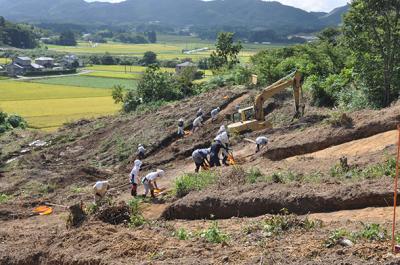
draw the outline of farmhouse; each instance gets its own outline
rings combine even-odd
[[[11,64],[7,65],[6,68],[7,73],[9,76],[32,75],[41,75],[64,74],[75,73],[76,69],[79,65],[79,59],[75,56],[70,56],[63,59],[62,63],[62,67],[60,67],[60,64],[56,63],[54,59],[49,57],[37,57],[33,63],[32,59],[28,57],[20,57],[16,57]]]
[[[8,65],[7,66],[6,68],[8,75],[12,76],[23,75],[27,73],[28,72],[32,72],[39,71],[44,68],[44,67],[36,63],[32,63],[32,59],[28,57],[16,57],[12,63]]]
[[[35,63],[42,66],[46,68],[52,68],[54,65],[54,59],[49,57],[40,57],[35,59]]]
[[[176,66],[175,70],[177,74],[179,74],[183,72],[184,70],[189,68],[193,70],[193,72],[197,71],[197,67],[196,64],[195,64],[191,62],[188,61],[177,65]]]

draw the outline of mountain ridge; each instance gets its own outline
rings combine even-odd
[[[328,26],[334,26],[340,23],[342,13],[347,9],[339,9],[333,13],[308,12],[298,8],[287,6],[275,1],[269,2],[258,0],[216,0],[212,1],[190,0],[129,0],[118,3],[94,2],[87,2],[83,0],[0,0],[0,14],[9,20],[21,22],[47,22],[113,24],[130,23],[135,24],[156,21],[163,24],[180,27],[191,25],[207,27],[216,26],[241,26],[249,28],[260,27],[277,31],[284,31],[288,33],[316,31]]]

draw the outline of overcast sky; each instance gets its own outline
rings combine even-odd
[[[348,1],[349,0],[277,0],[280,2],[286,5],[293,6],[309,11],[323,11],[327,12],[337,7],[345,5]],[[88,2],[98,1],[107,2],[121,2],[125,0],[85,0]]]

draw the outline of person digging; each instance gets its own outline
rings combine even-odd
[[[259,136],[261,137],[257,137],[255,142],[256,144],[256,153],[257,153],[263,148],[267,146],[268,142],[268,138],[264,136]]]
[[[209,160],[207,158],[210,153],[210,149],[208,148],[206,149],[199,149],[195,150],[192,154],[192,158],[195,163],[196,169],[195,167],[195,172],[198,173],[201,166],[203,169],[206,168],[210,164]]]
[[[138,146],[137,153],[138,159],[143,160],[145,157],[145,153],[146,149],[144,148],[142,144],[139,144]]]
[[[220,144],[222,148],[222,155],[223,157],[222,162],[225,166],[229,166],[229,164],[227,163],[229,152],[229,139],[228,135],[226,131],[222,132],[223,133],[218,134],[214,140],[215,142],[220,143]]]
[[[131,195],[135,197],[137,196],[137,190],[139,175],[139,173],[142,163],[140,160],[135,160],[134,162],[134,166],[131,171],[130,174],[131,191]]]
[[[94,202],[96,205],[100,204],[103,199],[105,198],[106,194],[110,187],[109,182],[107,181],[97,181],[93,187],[94,197]]]
[[[203,123],[202,125],[203,120],[202,116],[200,116],[196,118],[193,122],[193,126],[192,131],[193,133],[199,128],[203,125]]]
[[[151,197],[154,198],[156,198],[155,197],[154,189],[158,189],[158,188],[156,180],[165,176],[165,172],[163,170],[159,169],[157,169],[157,171],[149,173],[144,177],[142,179],[142,183],[144,186],[145,192],[143,196],[144,197],[146,197],[150,190]]]
[[[220,111],[220,107],[218,107],[214,109],[211,111],[211,120],[212,122],[216,121],[218,115]]]

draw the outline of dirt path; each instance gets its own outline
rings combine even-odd
[[[290,161],[296,159],[300,157],[313,158],[326,158],[337,159],[343,156],[357,156],[366,155],[372,152],[380,151],[391,145],[396,144],[398,135],[398,130],[392,130],[387,132],[382,133],[366,138],[349,142],[331,147],[312,153],[300,156],[291,157],[285,160]]]
[[[349,221],[353,221],[373,223],[387,223],[392,221],[393,213],[393,207],[371,207],[367,208],[354,210],[346,210],[328,213],[316,213],[308,215],[310,218],[317,219],[321,220],[326,223],[335,222],[341,222],[345,223]],[[400,213],[397,209],[397,215]]]

